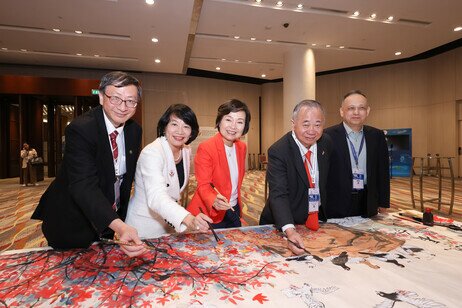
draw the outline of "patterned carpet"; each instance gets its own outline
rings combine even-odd
[[[40,228],[40,222],[29,219],[40,197],[53,179],[46,179],[37,186],[22,187],[18,184],[20,180],[16,178],[0,180],[0,252],[5,250],[40,247],[47,245]],[[243,204],[243,218],[250,225],[257,225],[261,211],[264,205],[264,189],[265,171],[248,171],[244,179],[242,190]],[[391,184],[391,204],[393,209],[412,209],[412,202],[410,192],[409,178],[393,178]],[[438,183],[436,177],[425,177],[423,182],[424,190],[424,199],[435,198],[437,194]],[[453,219],[462,220],[462,183],[459,179],[456,184]],[[450,180],[443,179],[442,188],[442,202],[450,202]],[[193,195],[196,185],[194,176],[191,176],[190,185],[188,193],[189,199]],[[419,199],[419,188],[418,177],[414,183],[414,196]],[[441,215],[445,216],[448,212],[448,205],[442,205]],[[437,208],[437,204],[426,202],[425,207]],[[420,202],[416,200],[416,208],[420,210]]]

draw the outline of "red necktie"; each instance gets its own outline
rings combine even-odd
[[[110,135],[109,134],[111,143],[113,155],[114,160],[117,160],[118,156],[118,149],[116,139],[119,131],[115,130]]]
[[[319,229],[318,211],[314,212],[308,213],[308,217],[305,223],[305,226],[309,229],[315,231]],[[309,150],[305,155],[306,159],[305,160],[305,167],[308,179],[309,185],[310,188],[314,188],[314,184],[310,173],[309,170],[308,164],[312,164],[310,162],[311,155],[311,151]]]

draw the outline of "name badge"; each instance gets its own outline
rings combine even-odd
[[[352,173],[353,171],[353,189],[364,189],[364,171],[358,168],[353,168]]]
[[[320,201],[320,195],[319,188],[309,188],[309,198],[308,207],[309,213],[313,212],[317,212],[319,211]]]

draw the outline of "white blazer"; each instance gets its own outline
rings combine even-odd
[[[143,149],[138,160],[135,175],[135,187],[134,194],[130,200],[127,212],[126,223],[136,228],[141,238],[155,238],[167,233],[180,232],[185,231],[186,226],[181,223],[189,213],[187,210],[177,203],[180,199],[180,194],[186,186],[188,181],[189,175],[191,151],[190,146],[184,146],[182,152],[185,180],[183,185],[180,190],[177,171],[172,151],[165,137],[159,137]]]

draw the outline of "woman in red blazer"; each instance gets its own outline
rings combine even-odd
[[[246,104],[236,99],[233,99],[219,106],[216,121],[217,134],[199,145],[194,161],[197,184],[197,190],[187,208],[193,215],[198,215],[201,211],[213,219],[213,228],[222,228],[241,227],[241,205],[242,207],[240,192],[245,170],[246,144],[238,139],[249,131],[249,123],[251,118],[249,110]]]

